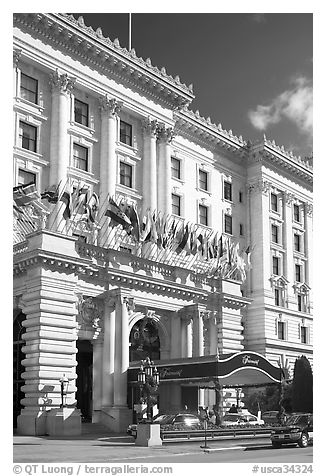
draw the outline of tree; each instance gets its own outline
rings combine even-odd
[[[308,359],[303,355],[301,357],[297,358],[294,367],[294,372],[292,388],[292,410],[295,412],[313,412],[313,379],[312,370]]]

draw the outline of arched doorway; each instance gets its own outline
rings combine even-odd
[[[20,375],[24,372],[24,368],[21,363],[24,358],[24,355],[22,351],[22,346],[26,343],[22,339],[22,335],[25,329],[22,325],[22,323],[26,318],[25,314],[19,310],[14,310],[13,333],[13,425],[15,429],[17,426],[17,418],[20,413],[22,408],[21,401],[24,397],[24,394],[20,388],[24,385],[24,381]]]
[[[153,319],[149,319],[145,317],[135,323],[131,330],[130,335],[129,361],[136,361],[145,359],[148,356],[152,360],[156,361],[160,359],[160,340],[158,331],[158,327],[156,323]]]

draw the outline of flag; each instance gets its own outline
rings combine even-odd
[[[87,212],[87,208],[86,206],[88,197],[89,187],[83,182],[78,182],[77,188],[74,191],[72,195],[73,209],[74,212],[79,213],[77,212],[84,214],[83,213]]]
[[[149,214],[150,218],[151,226],[150,237],[150,241],[156,244],[158,239],[158,237],[156,225],[156,212],[154,211],[151,215],[151,213]]]
[[[198,250],[198,240],[197,235],[194,229],[192,229],[190,233],[190,250],[191,254],[196,255]]]
[[[29,184],[17,186],[13,188],[13,198],[15,203],[17,207],[30,205],[32,203],[39,199],[40,199],[40,194],[38,192],[34,183],[29,183]]]
[[[208,251],[208,242],[207,235],[202,233],[199,236],[198,234],[198,239],[200,243],[198,249],[201,253],[201,255],[205,258],[203,259],[207,259]]]
[[[116,203],[112,197],[110,197],[108,207],[106,213],[105,211],[105,215],[111,218],[111,222],[112,226],[116,226],[121,225],[125,230],[129,230],[131,224],[130,220],[126,215],[120,208]]]
[[[129,233],[131,236],[132,234],[138,243],[140,239],[140,228],[139,217],[136,209],[134,204],[132,203],[130,204],[126,204],[125,207],[124,212],[129,219],[131,223],[131,227]]]
[[[98,211],[99,209],[99,199],[96,193],[94,192],[93,192],[87,204],[86,205],[87,221],[91,223],[95,223],[95,219]],[[86,196],[87,198],[87,194],[86,192]],[[85,198],[82,199],[85,200]]]
[[[50,203],[57,203],[58,201],[59,189],[59,185],[53,185],[47,189],[43,192],[41,194],[41,199],[45,199]]]
[[[183,235],[181,238],[181,240],[178,245],[176,249],[176,252],[179,254],[183,251],[186,246],[188,239],[189,235],[189,231],[188,222],[183,230]]]
[[[63,218],[66,220],[70,219],[72,214],[72,205],[71,192],[70,185],[71,184],[67,183],[63,192],[59,199],[59,201],[63,202],[66,206],[63,212]]]
[[[175,219],[173,217],[173,222],[172,222],[168,231],[167,232],[166,246],[169,247],[171,247],[176,237],[177,227],[177,223]]]
[[[167,227],[167,222],[166,215],[161,215],[161,213],[159,213],[156,221],[157,239],[157,244],[159,248],[166,248],[168,240]]]
[[[150,240],[151,224],[150,215],[150,211],[151,210],[147,209],[146,213],[143,218],[142,228],[141,241],[146,242]]]

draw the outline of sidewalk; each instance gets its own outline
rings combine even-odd
[[[149,463],[154,463],[157,456],[167,456],[167,462],[173,462],[173,456],[183,454],[199,454],[203,452],[204,441],[164,442],[162,446],[149,448],[136,446],[134,438],[124,434],[109,434],[106,429],[91,425],[83,424],[83,434],[77,437],[19,436],[13,436],[13,463],[52,463],[56,462],[69,463],[111,463],[126,462],[140,458],[147,458]],[[242,447],[267,443],[266,438],[254,438],[240,439],[222,439],[218,441],[207,440],[211,449],[233,448],[238,449]]]

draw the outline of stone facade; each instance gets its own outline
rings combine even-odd
[[[92,347],[91,421],[104,423],[114,431],[123,431],[131,420],[132,406],[127,381],[131,332],[136,323],[147,318],[157,330],[160,344],[160,360],[229,353],[247,349],[262,353],[275,364],[292,367],[297,356],[304,354],[312,360],[312,170],[309,164],[264,138],[259,144],[252,144],[188,109],[193,97],[192,88],[155,67],[125,49],[84,25],[83,20],[60,14],[14,14],[14,109],[15,115],[14,180],[17,185],[26,177],[33,177],[39,193],[56,184],[61,194],[67,181],[78,186],[82,183],[100,198],[96,209],[103,210],[109,196],[117,196],[136,206],[143,216],[149,209],[192,222],[204,232],[215,230],[232,237],[249,256],[250,265],[246,280],[210,277],[200,273],[200,264],[175,264],[169,254],[149,247],[145,254],[130,241],[119,249],[117,228],[109,229],[105,215],[91,228],[73,228],[74,220],[63,222],[64,203],[50,204],[51,212],[45,224],[26,231],[24,239],[18,239],[14,249],[14,306],[24,314],[22,391],[25,395],[18,421],[19,432],[26,434],[45,434],[47,414],[60,405],[60,379],[63,374],[70,380],[64,402],[72,411],[68,419],[80,418],[78,407],[82,361],[77,366],[78,343],[87,341]],[[181,386],[162,386],[159,405],[179,409],[183,399]],[[198,405],[214,404],[210,391],[198,389]],[[232,218],[232,230],[225,230],[226,216]],[[33,100],[27,90],[36,87],[36,95]],[[274,232],[278,229],[278,242],[273,242]]]

